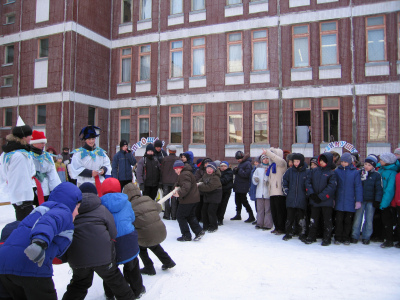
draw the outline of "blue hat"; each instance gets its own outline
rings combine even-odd
[[[211,162],[207,164],[206,168],[212,168],[214,172],[215,171],[217,170],[217,166],[216,166],[215,162]]]
[[[177,160],[174,162],[173,169],[182,168],[184,167],[184,163],[180,160]]]
[[[99,136],[101,134],[97,134],[95,130],[95,129],[102,130],[98,127],[93,125],[91,125],[83,128],[79,134],[79,136],[83,135],[82,136],[81,140],[85,140],[91,138],[95,138]]]
[[[373,156],[367,156],[367,159],[366,157],[365,162],[370,164],[375,168],[377,163],[378,163],[377,159]]]
[[[341,161],[346,162],[350,164],[352,164],[353,161],[352,156],[350,153],[347,152],[343,154],[340,159]]]
[[[79,186],[79,190],[80,189],[82,193],[91,193],[97,195],[98,195],[97,189],[96,188],[93,184],[89,182],[87,182],[83,183],[83,184]]]
[[[225,165],[225,166],[229,167],[229,163],[226,161],[222,161],[220,165],[220,167]]]

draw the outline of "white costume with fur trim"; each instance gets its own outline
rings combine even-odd
[[[36,176],[39,181],[40,181],[44,196],[48,196],[53,189],[61,183],[61,181],[56,170],[54,162],[52,156],[47,152],[43,151],[42,155],[35,154],[37,153],[32,153],[34,165],[35,165],[36,171],[43,175],[42,180],[40,177],[42,176]]]

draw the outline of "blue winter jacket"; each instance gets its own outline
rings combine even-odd
[[[309,203],[316,207],[333,207],[333,203],[335,199],[335,194],[337,186],[336,175],[332,169],[333,163],[333,156],[331,152],[327,152],[320,155],[318,159],[318,164],[322,156],[325,156],[328,162],[326,167],[323,168],[320,166],[311,170],[307,177],[306,183],[307,195],[309,196],[314,193],[321,199],[321,203],[317,204],[311,198]]]
[[[122,150],[115,154],[113,158],[112,163],[112,172],[111,170],[112,177],[117,179],[121,181],[129,180],[133,180],[132,171],[132,167],[137,164],[135,163],[137,162],[135,157],[134,157],[132,152],[127,152]]]
[[[286,207],[299,208],[305,210],[307,209],[308,200],[306,188],[306,183],[307,177],[311,171],[307,169],[308,165],[305,162],[297,168],[293,166],[286,171],[282,179],[282,185],[283,191],[286,196]]]
[[[57,186],[50,195],[49,200],[33,210],[31,214],[26,217],[12,233],[0,250],[0,274],[11,274],[20,276],[37,277],[52,277],[53,273],[52,262],[54,258],[63,255],[70,245],[72,240],[74,229],[72,214],[78,202],[82,200],[82,193],[76,186],[69,182],[65,182]],[[48,247],[45,251],[45,258],[42,266],[40,268],[37,263],[32,262],[23,251],[31,244],[32,239],[40,239],[46,242]]]
[[[194,155],[192,151],[188,151],[183,153],[187,159],[187,162],[186,163],[190,165],[192,168],[192,173],[195,174],[198,168],[196,164],[195,165],[193,161],[194,159]]]
[[[366,202],[371,202],[375,201],[380,202],[382,201],[383,192],[382,183],[382,178],[379,172],[373,170],[369,172],[367,177],[366,180],[362,181],[363,191],[363,201]],[[362,169],[361,171],[360,169],[360,177],[361,175]]]
[[[253,184],[252,180],[253,176],[254,173],[257,167],[253,167],[252,171],[251,169],[251,174],[249,178],[249,182],[250,186],[249,195],[250,200],[255,201],[256,201],[256,193],[257,185]]]
[[[395,194],[395,178],[397,174],[398,167],[397,162],[396,164],[392,164],[383,166],[380,166],[378,172],[382,175],[383,193],[382,201],[379,209],[383,209],[388,207],[393,199],[393,198]]]
[[[234,192],[239,193],[247,193],[249,192],[250,182],[250,177],[252,169],[251,160],[250,156],[247,153],[242,160],[242,162],[235,168],[233,170],[234,175],[235,175],[233,187]]]
[[[337,186],[336,193],[335,210],[340,211],[351,212],[355,212],[355,202],[363,202],[363,190],[361,181],[361,177],[359,172],[353,164],[351,164],[347,167],[344,167],[340,164],[335,171],[337,182]]]
[[[136,258],[139,253],[138,235],[133,224],[135,220],[135,215],[130,202],[128,200],[128,195],[121,193],[110,193],[101,197],[101,202],[112,214],[114,218],[117,230],[117,234],[115,246],[116,250],[116,260],[118,264],[123,264]]]

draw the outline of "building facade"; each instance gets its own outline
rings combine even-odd
[[[81,146],[78,135],[81,128],[89,124],[98,125],[102,130],[98,144],[113,156],[121,138],[127,139],[132,145],[146,137],[158,137],[167,144],[176,144],[179,151],[193,151],[195,157],[207,157],[234,162],[234,153],[239,150],[256,155],[265,147],[279,147],[285,150],[302,153],[309,158],[331,148],[338,152],[358,150],[363,160],[367,154],[392,151],[399,146],[400,84],[400,1],[355,0],[102,0],[90,1],[79,0],[49,1],[1,0],[2,21],[0,43],[2,56],[0,102],[1,123],[0,136],[2,144],[19,115],[36,129],[45,131],[49,145],[56,148]],[[135,155],[142,156],[145,148],[139,148]]]

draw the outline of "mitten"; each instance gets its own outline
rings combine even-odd
[[[253,177],[254,181],[257,183],[259,183],[259,178],[257,177]]]
[[[380,207],[380,202],[376,201],[373,201],[373,206],[375,209],[379,209]]]
[[[355,209],[357,210],[361,208],[361,202],[356,202],[355,205]]]
[[[37,263],[40,268],[43,264],[45,257],[45,249],[47,249],[47,243],[40,239],[34,239],[31,244],[24,251],[24,252],[28,257],[29,259],[35,263]]]

